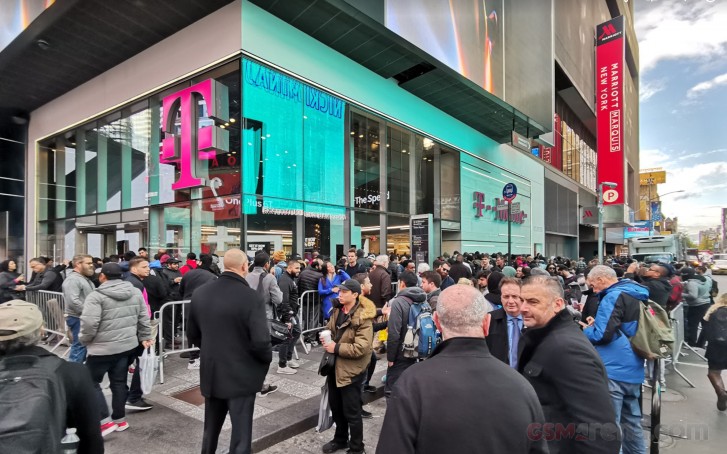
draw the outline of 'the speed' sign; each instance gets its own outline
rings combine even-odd
[[[504,187],[502,193],[503,197],[506,201],[510,202],[515,199],[515,198],[517,194],[517,186],[513,183],[507,183]]]

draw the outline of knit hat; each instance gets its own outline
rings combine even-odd
[[[504,266],[502,270],[502,274],[503,274],[507,277],[515,277],[517,273],[515,269],[516,268],[514,268],[510,266]]]
[[[276,262],[285,261],[286,259],[286,254],[284,250],[278,250],[274,252],[273,256],[273,260]]]

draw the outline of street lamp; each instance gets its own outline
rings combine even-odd
[[[603,226],[603,212],[604,208],[603,199],[603,190],[604,186],[610,189],[616,188],[618,186],[617,183],[609,182],[601,182],[598,186],[598,260],[599,264],[603,264],[603,243],[604,239]]]
[[[687,192],[684,190],[675,190],[677,191],[672,191],[661,195],[657,194],[657,196],[653,198],[649,198],[647,202],[649,215],[649,237],[653,236],[654,227],[653,223],[654,223],[652,208],[651,202],[656,201],[665,196],[677,193],[682,193]]]

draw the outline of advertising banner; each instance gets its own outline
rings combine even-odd
[[[663,218],[661,211],[661,202],[659,201],[654,201],[656,202],[651,202],[651,220],[654,221],[661,221]]]
[[[625,182],[624,175],[625,171],[623,141],[622,137],[623,129],[623,100],[624,56],[625,40],[623,15],[596,26],[596,76],[598,183],[607,182],[616,183],[617,187],[604,190],[604,205],[625,204]]]
[[[624,239],[627,239],[637,237],[648,237],[653,229],[653,224],[649,221],[636,221],[632,227],[628,227],[624,228]]]

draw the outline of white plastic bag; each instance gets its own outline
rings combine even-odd
[[[319,413],[318,424],[316,430],[316,432],[320,433],[328,429],[333,426],[333,419],[332,414],[329,403],[329,394],[328,387],[325,383],[321,389],[321,399],[319,407]]]
[[[153,347],[151,347],[144,350],[143,354],[139,358],[139,362],[140,384],[142,392],[145,395],[150,394],[153,386],[156,380],[156,376],[158,371],[158,358],[155,354]]]

